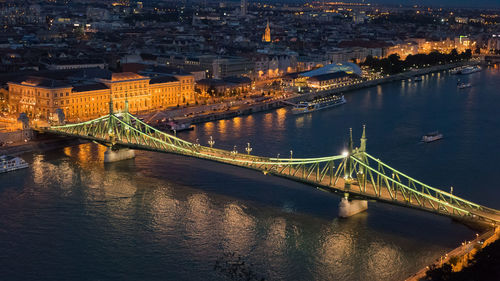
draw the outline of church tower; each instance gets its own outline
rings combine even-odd
[[[240,13],[242,17],[246,16],[247,12],[247,0],[241,0],[240,5]]]
[[[262,41],[265,42],[270,43],[271,41],[271,33],[269,24],[269,20],[267,21],[267,25],[265,31],[265,32],[262,37]]]

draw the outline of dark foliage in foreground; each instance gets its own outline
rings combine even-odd
[[[469,264],[469,265],[459,272],[452,272],[451,265],[447,263],[440,268],[431,268],[426,274],[426,280],[431,281],[496,281],[500,280],[500,240],[497,241],[487,246],[476,254],[473,259]]]

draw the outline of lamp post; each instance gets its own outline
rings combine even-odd
[[[293,150],[290,150],[290,159],[294,158],[293,157]]]
[[[209,144],[210,148],[213,148],[214,143],[215,145],[215,139],[214,141],[212,136],[210,136],[210,138],[208,142],[208,143]]]
[[[247,147],[245,149],[248,155],[250,155],[251,151],[253,150],[250,145],[250,143],[247,143]]]
[[[238,152],[236,149],[237,147],[238,146],[234,145],[233,150],[231,152],[235,157]]]

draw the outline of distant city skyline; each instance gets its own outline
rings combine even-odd
[[[479,0],[475,1],[465,0],[364,0],[343,0],[337,2],[361,2],[377,4],[405,5],[406,6],[417,5],[450,7],[487,8],[500,8],[500,0]],[[263,2],[279,2],[284,3],[288,2],[292,3],[309,2],[308,0],[270,0],[266,1],[262,1]],[[323,0],[326,2],[335,2],[337,1]],[[260,2],[255,0],[251,0],[248,2]]]
[[[429,5],[433,6],[454,7],[468,7],[489,8],[487,7],[496,8],[500,8],[500,0],[478,0],[474,1],[466,0],[369,0],[371,1],[364,1],[368,3],[387,4],[391,4],[414,5]]]

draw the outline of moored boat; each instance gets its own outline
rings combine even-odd
[[[334,96],[323,98],[318,99],[311,102],[301,102],[293,107],[292,112],[294,114],[301,114],[308,113],[319,110],[337,106],[344,104],[346,101],[343,95],[341,96]]]
[[[482,70],[480,66],[468,66],[470,67],[465,67],[465,68],[461,70],[460,74],[466,75],[467,74],[471,74],[476,72],[480,72]]]
[[[195,127],[190,125],[192,124],[190,122],[182,123],[171,121],[172,122],[168,122],[167,125],[171,131],[176,131],[176,132],[189,130],[193,130],[194,128]]]
[[[0,173],[3,173],[20,169],[27,168],[28,168],[28,163],[26,162],[22,159],[18,157],[15,157],[6,155],[2,155],[1,157],[0,155]]]

